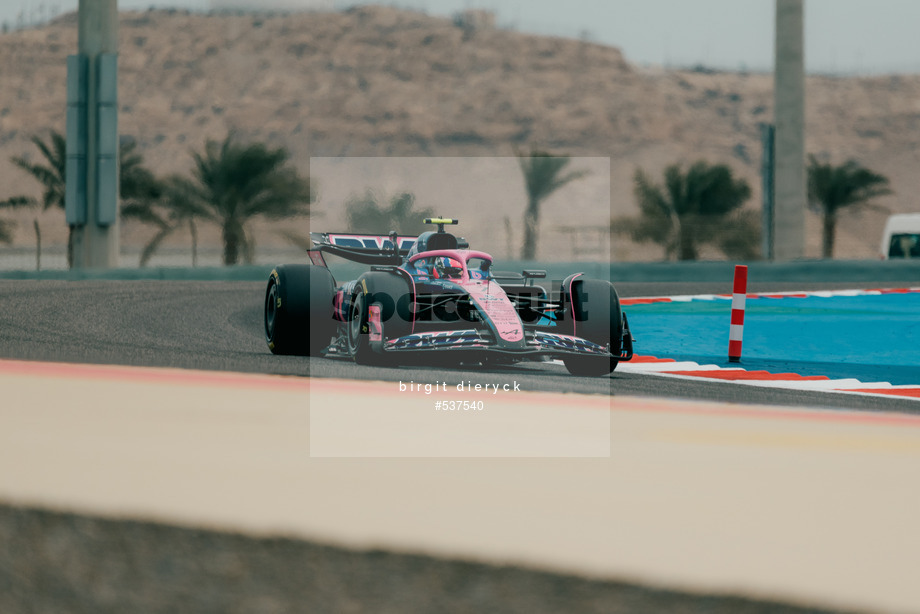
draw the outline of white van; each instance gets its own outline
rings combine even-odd
[[[882,259],[905,258],[920,258],[920,213],[904,214],[891,215],[888,219],[884,230],[879,254]]]

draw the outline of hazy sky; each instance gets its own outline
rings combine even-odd
[[[644,64],[685,65],[702,64],[719,68],[768,70],[772,68],[774,0],[566,0],[384,0],[378,3],[423,10],[433,14],[449,15],[464,8],[487,8],[496,12],[499,24],[520,30],[573,37],[588,36],[591,40],[620,47],[630,61]],[[920,0],[806,0],[806,63],[809,71],[844,73],[920,72]],[[20,12],[27,18],[75,10],[78,0],[0,0],[0,19],[15,23]],[[209,0],[119,0],[120,9],[145,9],[152,5],[207,9]],[[367,2],[334,0],[336,6],[342,8]]]

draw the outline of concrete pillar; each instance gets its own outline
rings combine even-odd
[[[776,260],[791,260],[804,258],[805,240],[806,178],[805,157],[805,122],[804,29],[803,0],[776,0],[774,113],[775,117],[775,219],[774,252]]]
[[[103,54],[117,54],[118,42],[118,19],[117,0],[79,0],[78,13],[78,52],[87,57],[87,131],[85,191],[87,207],[85,224],[74,228],[74,268],[110,268],[118,266],[119,244],[119,226],[117,214],[111,223],[100,225],[100,195],[111,195],[112,185],[100,186],[100,179],[107,181],[105,171],[100,175],[99,57]],[[115,197],[117,200],[118,188],[117,147],[115,153]],[[115,139],[117,143],[117,123],[113,126],[106,126],[106,130],[115,130]],[[117,117],[117,104],[115,111]]]

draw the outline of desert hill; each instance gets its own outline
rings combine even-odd
[[[547,250],[564,249],[569,236],[555,229],[563,225],[604,226],[611,217],[635,213],[630,179],[638,166],[657,174],[669,163],[703,158],[732,165],[755,188],[750,207],[760,207],[760,123],[772,119],[772,75],[644,68],[631,65],[616,48],[575,40],[531,35],[501,29],[460,27],[452,20],[394,8],[366,7],[341,12],[278,14],[196,14],[179,11],[123,12],[120,27],[120,132],[135,137],[149,166],[157,173],[184,172],[189,167],[189,149],[199,149],[207,138],[221,139],[232,129],[241,137],[288,147],[298,168],[308,173],[311,157],[457,157],[513,156],[515,149],[534,146],[575,156],[610,157],[610,164],[585,161],[593,172],[547,203],[542,226]],[[895,212],[920,211],[920,75],[865,78],[809,77],[807,107],[808,151],[841,162],[851,157],[891,178],[895,195],[879,202]],[[37,153],[28,138],[65,127],[65,57],[77,50],[76,16],[72,13],[42,27],[0,35],[0,197],[38,191],[33,181],[9,163],[10,156]],[[507,180],[494,182],[507,209],[498,215],[493,204],[472,205],[460,186],[444,189],[444,177],[418,176],[407,186],[389,174],[358,178],[327,163],[327,177],[315,175],[323,195],[313,219],[340,228],[342,200],[367,188],[416,191],[420,206],[434,206],[444,214],[463,209],[478,220],[466,230],[472,236],[480,228],[495,251],[505,244],[501,217],[506,216],[518,227],[524,206],[522,185],[512,161],[506,161]],[[846,215],[839,230],[838,257],[874,257],[885,214]],[[661,250],[614,237],[611,252],[615,259],[659,259]],[[55,212],[40,217],[51,242],[64,241],[63,215]],[[127,223],[124,242],[137,245],[152,231]],[[819,254],[818,219],[810,215],[808,254]],[[260,246],[282,241],[268,225],[259,229]],[[16,235],[20,246],[34,241],[27,227]],[[19,214],[25,227],[33,214]]]

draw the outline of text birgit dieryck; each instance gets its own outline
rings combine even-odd
[[[407,383],[399,381],[399,392],[422,392],[429,395],[435,392],[446,392],[450,391],[465,392],[490,392],[494,395],[500,391],[505,392],[520,391],[520,387],[517,381],[504,384],[473,384],[471,381],[461,382],[456,385],[439,382],[422,384],[411,381]]]

